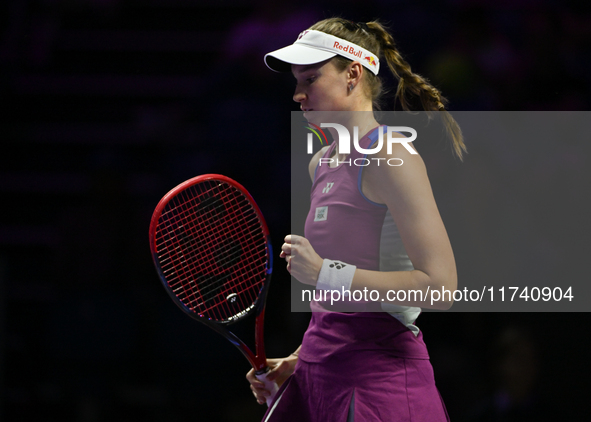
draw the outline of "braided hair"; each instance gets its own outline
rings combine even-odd
[[[384,60],[398,82],[395,98],[399,100],[401,105],[404,110],[410,111],[409,99],[413,96],[419,99],[423,110],[429,112],[439,112],[446,129],[452,140],[454,152],[461,160],[466,148],[461,130],[454,118],[446,109],[447,100],[438,89],[431,85],[427,79],[413,72],[410,65],[401,55],[397,48],[393,38],[384,25],[377,20],[365,23],[357,23],[341,18],[329,18],[316,23],[310,29],[327,33],[346,40],[365,48]],[[371,72],[364,72],[366,94],[372,101],[374,109],[380,109],[380,99],[384,92],[382,80]],[[344,70],[352,61],[346,58],[338,55],[332,59],[339,70]]]

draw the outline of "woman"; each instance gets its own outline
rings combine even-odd
[[[383,298],[389,290],[420,290],[424,295],[430,290],[454,290],[457,286],[455,261],[449,240],[434,200],[424,164],[419,154],[411,154],[402,143],[394,143],[390,156],[385,147],[372,158],[387,160],[393,156],[403,160],[401,166],[371,165],[360,167],[342,164],[363,157],[355,148],[345,155],[343,146],[336,143],[319,151],[311,160],[309,169],[312,180],[311,207],[305,226],[305,236],[287,235],[280,256],[287,261],[287,269],[296,279],[319,290],[377,290]],[[271,370],[267,377],[281,386],[265,417],[264,421],[448,421],[444,405],[436,388],[422,333],[414,323],[422,307],[448,309],[453,299],[431,302],[416,295],[397,302],[366,304],[364,309],[377,312],[335,312],[328,302],[311,302],[312,317],[301,346],[291,355],[282,359],[269,359]],[[378,75],[382,56],[398,81],[397,96],[406,110],[409,96],[418,96],[425,111],[439,111],[453,142],[455,152],[460,157],[465,148],[459,127],[445,108],[445,99],[425,79],[414,73],[400,55],[390,34],[377,22],[357,24],[340,18],[332,18],[317,23],[302,33],[294,44],[265,55],[266,65],[276,71],[292,71],[297,81],[294,97],[310,122],[319,124],[328,117],[353,132],[358,127],[361,148],[374,148],[381,133],[374,114],[382,89]],[[251,370],[246,376],[259,403],[264,403],[269,393]]]

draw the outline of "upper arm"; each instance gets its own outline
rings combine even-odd
[[[330,146],[326,146],[322,148],[316,153],[315,153],[310,162],[308,168],[311,180],[314,182],[315,171],[321,157],[325,154],[329,147]]]
[[[411,155],[401,144],[393,144],[392,155],[388,155],[385,147],[376,155],[386,159],[395,157],[403,159],[403,164],[395,167],[383,164],[379,166],[370,166],[364,170],[364,189],[367,189],[375,201],[385,204],[390,211],[396,223],[406,250],[414,268],[427,274],[432,282],[450,289],[457,287],[457,277],[454,257],[450,242],[434,198],[424,162],[419,154]]]

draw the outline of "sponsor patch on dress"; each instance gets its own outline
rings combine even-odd
[[[322,207],[318,207],[316,208],[314,221],[326,221],[327,219],[328,206],[324,206]]]

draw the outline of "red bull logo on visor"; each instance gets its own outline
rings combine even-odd
[[[356,50],[354,46],[348,45],[343,45],[341,44],[337,41],[335,41],[333,47],[334,48],[348,53],[356,57],[362,58],[362,51],[360,50]]]
[[[294,44],[301,44],[309,48],[323,51],[327,54],[317,54],[318,57],[331,58],[331,53],[340,55],[353,60],[359,59],[362,65],[377,75],[379,68],[379,59],[371,52],[362,47],[351,42],[320,31],[312,30],[305,30],[299,34],[298,38]],[[306,50],[298,49],[294,50],[290,50],[288,46],[281,50],[284,57],[279,59],[291,63],[290,60],[294,60],[305,61]]]
[[[371,65],[374,66],[376,66],[376,62],[374,57],[372,56],[367,56],[363,58]]]

